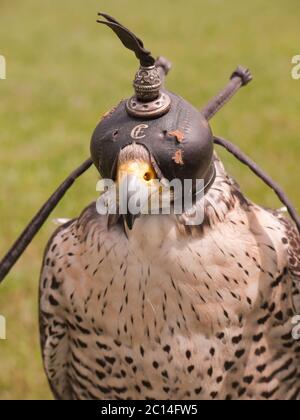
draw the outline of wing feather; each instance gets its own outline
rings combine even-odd
[[[300,313],[300,236],[295,224],[289,219],[281,215],[280,218],[284,225],[286,234],[282,239],[283,243],[287,248],[288,262],[288,268],[292,278],[293,284],[293,299],[295,307],[298,313]]]

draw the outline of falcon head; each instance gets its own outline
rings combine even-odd
[[[155,61],[150,52],[144,48],[143,42],[115,19],[102,13],[101,17],[107,19],[98,21],[108,26],[115,32],[125,46],[134,52],[141,64],[133,83],[135,94],[130,98],[122,101],[101,119],[94,132],[91,141],[91,157],[102,178],[111,179],[119,186],[125,183],[133,191],[135,186],[150,190],[148,186],[164,180],[171,181],[175,179],[180,181],[191,180],[194,186],[197,180],[204,180],[204,186],[207,190],[213,183],[215,175],[213,160],[213,141],[212,132],[208,122],[202,114],[184,99],[168,91],[163,88],[163,70],[166,74],[166,60],[161,58]],[[126,218],[128,226],[132,228],[133,218],[128,205],[128,214]],[[139,148],[132,148],[130,153],[128,147],[139,144]],[[127,190],[129,199],[131,194]]]
[[[168,112],[161,117],[150,119],[141,119],[128,114],[125,101],[123,101],[100,121],[93,134],[91,142],[91,157],[102,178],[111,179],[119,185],[121,181],[126,182],[129,188],[133,189],[133,185],[148,187],[154,183],[154,179],[161,181],[183,180],[192,180],[193,186],[198,179],[203,179],[206,191],[214,181],[215,171],[213,161],[213,148],[212,133],[209,125],[201,113],[183,99],[171,93],[167,92],[171,99],[171,106]],[[127,217],[128,226],[132,227],[129,216]],[[128,198],[132,195],[128,191]]]

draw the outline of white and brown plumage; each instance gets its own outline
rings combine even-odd
[[[79,218],[63,226],[55,233],[46,250],[40,285],[40,322],[42,349],[45,369],[55,397],[61,399],[300,399],[300,343],[292,339],[292,317],[300,311],[300,238],[292,223],[279,213],[268,211],[248,201],[241,193],[238,186],[226,173],[220,161],[216,158],[217,179],[206,196],[204,225],[196,227],[184,225],[184,216],[164,215],[140,216],[130,232],[121,222],[108,227],[107,217],[98,215],[94,204],[90,205]]]

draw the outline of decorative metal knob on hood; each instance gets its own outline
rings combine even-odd
[[[155,60],[149,51],[144,48],[144,44],[139,38],[120,23],[110,16],[99,12],[99,16],[104,17],[107,21],[99,20],[97,22],[109,26],[117,35],[125,47],[133,51],[140,62],[140,67],[135,76],[133,84],[135,95],[130,98],[126,104],[126,110],[130,116],[142,118],[152,118],[164,115],[170,108],[171,104],[171,100],[168,94],[162,91],[163,82],[161,73],[155,64]]]

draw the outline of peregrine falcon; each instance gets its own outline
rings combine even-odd
[[[215,154],[216,179],[205,197],[205,218],[203,224],[196,226],[186,226],[185,215],[142,215],[135,220],[131,230],[123,220],[110,224],[107,216],[98,215],[94,202],[76,219],[60,227],[50,241],[45,254],[40,285],[40,332],[45,369],[55,398],[64,399],[300,399],[300,343],[292,338],[292,319],[300,310],[300,237],[293,224],[280,213],[267,210],[254,204],[244,197],[235,181],[227,173]],[[119,157],[123,172],[135,165],[135,171],[141,182],[150,182],[155,174],[150,158],[143,146],[131,145],[122,150]],[[152,174],[150,180],[144,177],[145,172]]]
[[[298,228],[280,212],[271,211],[255,205],[242,194],[238,185],[226,172],[213,147],[214,139],[208,121],[240,87],[252,80],[250,72],[240,67],[234,72],[228,86],[200,112],[181,98],[163,88],[163,73],[167,74],[168,66],[164,59],[155,60],[140,39],[113,18],[102,13],[100,22],[110,27],[128,49],[133,50],[141,65],[134,81],[135,96],[122,102],[103,118],[95,129],[91,143],[92,160],[103,178],[111,178],[119,189],[127,179],[127,201],[131,198],[130,186],[146,188],[148,201],[158,182],[159,210],[166,190],[170,189],[164,181],[192,179],[193,206],[179,213],[134,214],[129,210],[123,214],[99,214],[96,204],[90,204],[80,217],[60,227],[50,241],[45,253],[40,282],[40,330],[44,366],[54,397],[62,399],[300,399],[300,343],[293,334],[293,318],[300,312],[300,252],[299,219],[288,201],[284,200]],[[191,222],[192,215],[202,211],[204,220],[199,225]],[[199,196],[195,179],[203,179],[204,187]],[[273,182],[261,176],[272,188]],[[274,187],[280,198],[284,195]],[[170,194],[173,206],[176,199]]]

